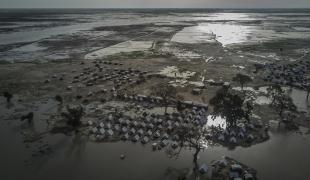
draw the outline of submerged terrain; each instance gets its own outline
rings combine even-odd
[[[142,180],[175,179],[226,179],[236,175],[232,169],[237,168],[241,178],[263,179],[308,180],[310,138],[309,134],[310,106],[309,92],[310,85],[310,10],[304,9],[269,10],[169,9],[126,10],[82,9],[7,10],[0,9],[0,93],[0,132],[1,162],[0,179],[107,179],[111,180],[128,179]]]

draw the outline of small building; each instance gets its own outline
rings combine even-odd
[[[156,150],[158,146],[158,144],[157,143],[153,143],[152,146],[153,150]]]

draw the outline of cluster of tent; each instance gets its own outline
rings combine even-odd
[[[310,71],[310,61],[299,61],[297,62],[285,64],[275,63],[266,64],[265,67],[265,73],[264,80],[267,81],[272,82],[277,84],[286,85],[302,89],[305,89],[310,87],[310,80],[308,76]]]
[[[232,180],[253,180],[257,179],[256,177],[257,171],[244,165],[231,158],[227,157],[223,157],[223,158],[212,163],[212,166],[209,167],[206,163],[201,165],[199,168],[199,172],[202,174],[206,174],[207,173],[209,175],[210,179],[221,179],[225,177]]]
[[[124,69],[106,67],[105,71],[103,65],[101,64],[118,65],[123,65],[119,63],[115,63],[104,61],[94,61],[94,67],[87,67],[83,68],[83,72],[73,77],[73,79],[72,83],[75,83],[82,82],[88,86],[92,86],[97,83],[100,83],[108,81],[113,81],[116,87],[122,86],[123,85],[127,83],[134,82],[134,77],[138,77],[142,76],[147,73],[146,71],[142,71],[133,69],[132,68]]]
[[[148,96],[140,94],[133,95],[123,94],[119,94],[117,95],[121,100],[132,101],[143,102],[147,102],[156,104],[160,104],[164,103],[164,101],[162,97],[154,96]],[[182,105],[184,109],[185,108],[204,109],[202,110],[207,111],[208,109],[208,104],[204,103],[200,103],[192,101],[179,101],[180,105]],[[167,100],[168,102],[166,103],[174,104],[179,103],[175,100],[173,99],[169,99]]]
[[[236,127],[232,127],[224,129],[217,129],[217,132],[212,134],[214,135],[213,139],[216,141],[224,143],[236,144],[239,142],[249,142],[249,143],[255,140],[255,136],[253,132],[255,131],[255,126],[251,123],[243,122],[245,123],[239,123]]]
[[[108,140],[112,138],[119,139],[126,141],[139,142],[144,144],[148,143],[152,141],[155,142],[152,145],[154,149],[171,145],[171,147],[175,148],[179,147],[179,144],[181,140],[177,132],[181,128],[185,128],[193,133],[197,127],[203,128],[207,121],[206,111],[203,109],[199,109],[193,108],[190,112],[186,113],[178,113],[162,115],[154,114],[144,114],[139,117],[133,118],[118,114],[110,114],[105,118],[96,122],[92,121],[88,121],[89,131],[90,135],[94,135],[97,141]]]

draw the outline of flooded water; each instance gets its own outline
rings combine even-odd
[[[2,160],[0,174],[1,179],[76,179],[80,180],[88,178],[93,179],[107,179],[111,180],[128,179],[147,179],[154,180],[165,179],[171,173],[175,171],[193,167],[193,152],[189,150],[183,150],[178,158],[169,158],[165,150],[153,152],[150,145],[143,146],[141,143],[127,143],[123,142],[105,143],[95,143],[87,141],[85,137],[79,136],[52,135],[44,139],[52,148],[53,152],[49,154],[36,157],[30,155],[36,145],[30,145],[30,148],[26,148],[21,136],[16,130],[22,126],[20,122],[10,122],[1,120],[0,125],[0,144],[2,148],[2,152],[0,156]],[[199,163],[211,163],[212,160],[220,158],[225,155],[237,159],[246,164],[257,169],[259,179],[269,180],[280,179],[292,179],[307,180],[308,169],[310,160],[308,153],[310,146],[310,136],[297,134],[285,134],[273,132],[269,141],[246,148],[239,147],[233,150],[229,150],[220,146],[210,147],[199,154]],[[122,153],[126,156],[124,160],[119,159]]]
[[[99,59],[107,56],[116,54],[121,53],[128,53],[140,51],[145,51],[151,49],[153,42],[151,41],[129,41],[121,43],[102,49],[101,49],[85,55],[85,59]]]
[[[48,100],[44,100],[34,104],[31,104],[40,115],[35,116],[34,126],[30,126],[26,123],[18,120],[6,119],[1,119],[0,124],[0,143],[1,149],[0,157],[2,161],[0,171],[0,179],[76,179],[80,180],[88,178],[93,179],[107,179],[111,180],[128,179],[146,179],[155,180],[168,178],[172,173],[180,170],[192,168],[193,152],[188,149],[183,149],[178,157],[170,158],[165,150],[157,151],[152,151],[151,145],[142,145],[141,143],[121,142],[116,142],[96,143],[88,141],[87,138],[78,134],[71,136],[66,136],[61,134],[44,136],[40,141],[28,144],[23,142],[24,136],[19,132],[24,132],[29,130],[41,133],[46,131],[46,119],[45,112],[58,110],[55,102]],[[212,160],[220,158],[225,155],[236,159],[258,170],[258,178],[266,180],[283,179],[291,179],[308,180],[307,176],[310,159],[308,152],[310,145],[310,136],[293,133],[282,133],[272,130],[270,140],[263,143],[246,148],[240,147],[232,150],[219,146],[212,146],[203,151],[199,155],[199,163],[211,163]],[[216,118],[211,120],[209,115],[208,120],[208,126],[225,126],[224,121],[220,118]],[[12,113],[12,107],[7,108],[3,98],[1,98],[1,114]],[[37,150],[45,144],[51,147],[52,151],[36,155]],[[126,155],[124,160],[119,159],[121,154]],[[25,106],[18,105],[17,109],[22,110]]]
[[[212,117],[210,114],[207,118],[208,122],[207,120],[207,126],[210,127],[221,127],[222,129],[226,129],[227,126],[226,121],[225,119],[218,116],[216,117]]]
[[[305,113],[309,118],[310,116],[310,100],[307,101],[306,96],[307,98],[307,92],[305,91],[294,88],[289,92],[289,93],[292,98],[293,102],[297,107],[298,110],[302,112],[306,112]]]
[[[197,44],[204,43],[211,44],[218,43],[225,47],[249,44],[258,45],[264,42],[293,41],[289,43],[297,43],[295,47],[300,49],[297,40],[307,41],[310,37],[310,30],[309,26],[310,12],[307,10],[294,11],[290,10],[276,10],[272,11],[264,10],[237,10],[233,11],[217,10],[175,10],[171,9],[165,10],[93,10],[51,10],[46,11],[42,10],[0,10],[1,19],[0,22],[4,24],[0,29],[0,60],[14,61],[49,60],[58,59],[68,59],[72,57],[89,58],[88,54],[100,49],[104,49],[135,38],[146,37],[155,33],[169,34],[169,36],[159,37],[147,40],[153,41],[154,40],[176,42],[182,44]],[[111,34],[100,35],[106,30],[99,30],[103,28],[112,27],[115,31]],[[180,56],[192,56],[199,57],[202,55],[190,51]],[[131,26],[135,26],[136,30],[121,32],[119,30],[127,26],[129,30]],[[254,53],[253,56],[266,56],[261,53]],[[170,53],[180,54],[176,49]],[[134,38],[131,33],[136,33]],[[137,29],[137,25],[142,26]],[[59,48],[60,45],[65,48]]]
[[[303,90],[297,89],[298,88],[283,87],[283,88],[286,92],[292,99],[294,104],[297,108],[298,111],[305,113],[306,116],[310,117],[310,113],[309,115],[310,109],[310,100],[307,101],[306,96],[307,98],[307,92]],[[251,87],[246,87],[242,88],[246,91],[250,91],[253,92],[258,95],[255,100],[254,102],[257,104],[262,105],[267,105],[271,103],[271,99],[268,97],[267,96],[267,86],[262,86],[264,87],[261,87],[257,90]],[[232,89],[239,91],[241,91],[241,87],[233,87]]]

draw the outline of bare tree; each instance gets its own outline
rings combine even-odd
[[[235,78],[234,76],[232,80],[236,82],[240,83],[242,91],[243,89],[245,84],[252,82],[252,78],[250,76],[239,73],[237,74],[236,74]]]

